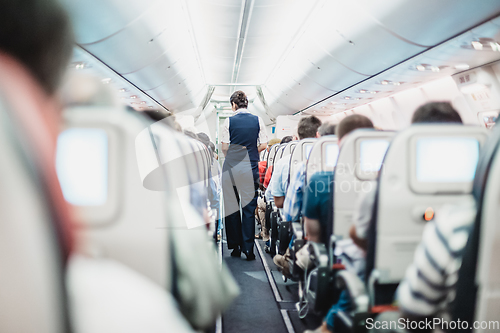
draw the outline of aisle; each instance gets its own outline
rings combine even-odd
[[[256,333],[265,333],[270,332],[275,333],[287,333],[302,332],[307,328],[316,328],[321,322],[321,318],[308,318],[305,322],[299,319],[295,305],[298,300],[297,292],[299,284],[289,281],[285,283],[281,278],[281,274],[272,261],[270,255],[264,252],[264,244],[261,240],[255,243],[262,250],[254,249],[256,261],[247,262],[244,254],[239,258],[230,257],[230,252],[224,243],[223,252],[223,258],[241,288],[241,294],[224,314],[222,320],[222,333]],[[265,265],[268,269],[266,273]]]
[[[256,260],[249,262],[245,260],[245,254],[242,254],[241,258],[235,258],[230,256],[230,251],[224,243],[223,252],[223,258],[241,288],[241,294],[224,314],[222,320],[223,326],[222,333],[253,333],[257,332],[262,333],[267,332],[284,333],[288,332],[276,302],[267,277],[261,260],[255,248]]]

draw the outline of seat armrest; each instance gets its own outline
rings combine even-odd
[[[345,270],[342,270],[337,273],[336,277],[336,281],[337,287],[341,289],[345,288],[348,292],[350,296],[351,302],[354,307],[353,311],[357,313],[362,312],[368,312],[369,306],[369,296],[366,287],[364,283],[357,275]]]
[[[336,242],[342,239],[342,236],[340,235],[331,235],[329,239],[329,248],[328,246],[329,261],[330,265],[332,265],[336,264],[335,258],[334,255],[335,250]]]
[[[312,254],[314,258],[311,258],[315,264],[315,266],[318,266],[329,267],[329,263],[328,252],[324,244],[320,244],[315,242],[310,241],[309,243],[308,241],[310,253]]]
[[[297,222],[292,222],[292,229],[294,236],[295,234],[296,239],[302,239],[304,238],[304,234],[303,229],[301,224]]]

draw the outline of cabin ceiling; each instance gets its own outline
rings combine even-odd
[[[500,1],[496,0],[421,0],[417,1],[399,0],[160,0],[63,0],[73,18],[78,47],[75,63],[86,62],[117,74],[120,81],[118,86],[124,100],[134,96],[154,101],[173,112],[188,111],[197,116],[211,104],[228,99],[232,91],[242,88],[254,102],[250,107],[269,122],[279,115],[293,114],[319,108],[324,114],[336,113],[424,82],[500,59],[500,48],[476,50],[471,43],[485,37],[500,42],[500,19],[495,19],[500,13]],[[154,107],[148,100],[147,105]]]

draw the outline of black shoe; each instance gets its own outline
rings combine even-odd
[[[241,250],[238,248],[237,248],[233,250],[231,254],[232,257],[241,257]]]
[[[256,259],[256,258],[253,252],[245,252],[246,258],[247,261],[251,261]]]

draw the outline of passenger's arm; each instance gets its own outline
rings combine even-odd
[[[226,157],[229,146],[230,141],[229,126],[229,118],[226,118],[223,125],[221,129],[220,137],[221,147],[222,152]]]
[[[278,197],[274,196],[274,200],[276,207],[281,208],[283,208],[283,206],[285,198],[284,196],[280,196]]]
[[[261,143],[258,147],[258,151],[259,153],[267,148],[267,143]]]
[[[224,141],[221,145],[221,149],[225,157],[227,154],[227,152],[229,148],[229,143],[224,143]]]
[[[356,229],[355,225],[352,225],[349,232],[350,237],[354,243],[355,244],[362,249],[366,251],[367,249],[367,240],[365,239],[359,238],[356,233]]]
[[[318,219],[312,219],[305,216],[304,217],[304,222],[306,234],[308,240],[311,241],[319,243],[320,242],[321,228],[320,224]]]
[[[303,163],[297,171],[291,178],[290,184],[289,184],[285,198],[283,210],[284,216],[286,221],[297,221],[300,216],[300,211],[302,208],[302,193],[304,184],[305,174],[305,167]]]

